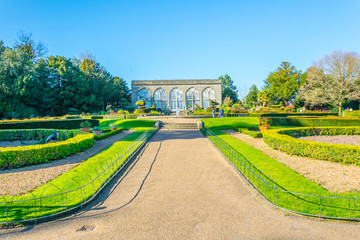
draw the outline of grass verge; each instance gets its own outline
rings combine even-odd
[[[317,216],[348,219],[351,218],[360,218],[360,199],[355,198],[356,193],[334,193],[329,191],[268,156],[260,151],[217,129],[211,129],[216,134],[213,136],[209,135],[208,137],[229,159],[257,189],[267,200],[280,207],[295,212]]]
[[[129,135],[120,141],[113,144],[110,148],[91,158],[74,168],[28,194],[20,196],[0,196],[0,222],[14,222],[27,220],[47,216],[73,208],[80,205],[97,193],[102,186],[106,184],[108,179],[122,166],[131,155],[156,129],[154,128],[137,128],[137,131]],[[145,137],[141,140],[137,139],[145,133]]]

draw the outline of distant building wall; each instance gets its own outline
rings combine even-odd
[[[141,100],[145,100],[148,102],[147,106],[151,105],[155,102],[158,108],[164,108],[166,103],[166,108],[167,108],[173,111],[177,108],[183,108],[185,105],[187,108],[190,102],[190,94],[193,93],[193,102],[202,107],[208,107],[210,100],[213,100],[222,105],[221,84],[221,80],[217,79],[203,79],[201,80],[134,80],[131,87],[132,93],[132,104],[135,106],[136,101]],[[167,100],[158,100],[161,99],[165,99],[165,95]],[[163,89],[163,92],[157,89]],[[198,100],[197,97],[196,90],[198,94]],[[182,94],[182,100],[181,97],[181,92]],[[202,94],[205,93],[205,96]]]

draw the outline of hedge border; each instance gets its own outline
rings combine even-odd
[[[251,113],[250,112],[249,117],[280,117],[297,116],[320,116],[318,117],[325,116],[338,116],[338,113]]]
[[[277,118],[273,117],[275,118],[268,118],[268,119],[270,126],[281,126],[302,127],[313,127],[334,126],[359,126],[360,124],[360,118],[344,118],[340,117],[336,118],[325,117],[315,118],[289,118],[285,117]]]
[[[111,131],[108,132],[101,135],[94,135],[94,139],[98,141],[104,139],[108,138],[109,137],[117,134],[118,133],[122,132],[123,130],[122,128],[118,128],[118,129]]]
[[[91,123],[92,127],[100,125],[99,124],[99,120],[93,119],[59,119],[55,120],[51,120],[27,121],[1,122],[0,123],[0,129],[36,129],[40,128],[47,129],[79,129],[82,122],[88,121]]]
[[[271,147],[287,153],[291,155],[295,155],[317,159],[348,164],[353,164],[360,165],[360,146],[355,145],[335,144],[315,142],[311,141],[298,139],[293,136],[329,135],[327,136],[342,135],[360,135],[360,127],[310,127],[306,128],[293,128],[269,130],[263,132],[263,140]]]
[[[89,148],[93,145],[94,141],[94,134],[80,134],[75,136],[64,141],[54,143],[50,143],[41,145],[36,145],[20,147],[14,147],[0,148],[0,168],[6,169],[15,168],[43,163],[46,163],[52,160],[60,159],[83,151]]]
[[[241,133],[245,134],[254,138],[261,138],[263,137],[262,132],[256,132],[251,130],[247,128],[236,128],[235,130]]]

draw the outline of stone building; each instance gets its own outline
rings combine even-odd
[[[221,80],[217,79],[202,79],[200,80],[140,80],[132,81],[131,92],[132,90],[132,102],[135,107],[136,101],[143,100],[145,101],[147,107],[151,107],[155,102],[156,108],[160,108],[163,110],[168,109],[172,111],[181,110],[185,107],[195,108],[196,105],[206,108],[210,106],[210,101],[213,100],[220,104],[222,100],[221,89]]]

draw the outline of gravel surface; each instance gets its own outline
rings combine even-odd
[[[313,159],[289,155],[278,150],[274,150],[265,143],[262,138],[253,138],[247,135],[239,133],[233,130],[226,130],[227,133],[261,151],[299,173],[309,179],[317,183],[326,189],[333,192],[337,193],[355,191],[360,191],[360,167],[353,164],[351,165],[346,165],[339,163]]]
[[[61,159],[52,161],[48,163],[29,166],[20,168],[5,170],[0,170],[0,194],[7,195],[14,195],[23,193],[32,190],[45,183],[57,177],[76,166],[82,161],[87,159],[96,154],[105,148],[125,137],[131,133],[131,131],[124,131],[100,141],[95,141],[92,147],[80,153]]]
[[[360,145],[360,136],[358,135],[337,135],[335,136],[316,136],[302,137],[297,138],[299,139],[325,143],[338,144],[357,145]]]
[[[314,220],[288,214],[271,206],[243,181],[239,175],[216,148],[197,130],[160,130],[125,172],[119,174],[101,193],[93,202],[71,216],[50,222],[27,227],[0,231],[0,238],[5,239],[108,239],[178,239],[182,240],[191,239],[195,240],[208,239],[309,239],[359,239],[360,233],[359,223]]]

